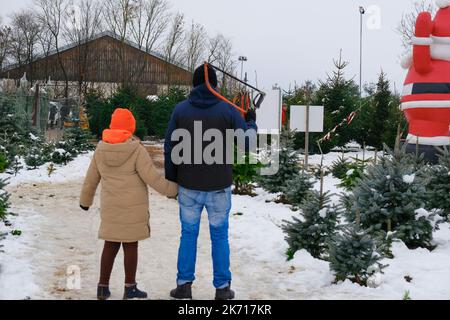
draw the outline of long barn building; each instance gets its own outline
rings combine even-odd
[[[26,74],[27,80],[32,82],[51,83],[55,90],[55,95],[61,96],[65,94],[66,82],[68,85],[69,95],[76,95],[85,93],[90,89],[102,90],[106,95],[112,94],[120,84],[128,84],[136,87],[145,95],[157,95],[172,85],[187,87],[191,86],[192,74],[187,68],[179,64],[166,62],[163,57],[153,52],[147,52],[131,42],[120,38],[111,32],[104,32],[87,41],[69,45],[45,56],[41,55],[28,65],[16,66],[9,66],[1,71],[0,78],[19,80]]]

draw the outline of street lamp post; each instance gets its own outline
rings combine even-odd
[[[244,78],[243,77],[243,70],[244,62],[247,62],[248,61],[247,57],[243,56],[240,56],[238,60],[241,62],[241,75],[240,79]]]
[[[360,17],[360,77],[359,81],[360,93],[360,98],[362,98],[362,72],[363,60],[362,62],[363,56],[363,16],[365,13],[365,8],[362,6],[359,7]]]

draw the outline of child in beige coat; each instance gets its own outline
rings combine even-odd
[[[87,211],[92,204],[98,184],[101,182],[101,223],[99,231],[99,238],[105,241],[101,262],[100,278],[97,291],[97,299],[104,300],[110,298],[109,281],[115,258],[122,244],[124,250],[125,270],[125,286],[124,299],[147,298],[147,294],[137,288],[135,277],[136,273],[138,256],[138,241],[150,238],[148,185],[160,193],[170,197],[175,197],[179,191],[176,184],[165,179],[155,167],[148,153],[138,140],[133,138],[136,125],[135,119],[130,111],[126,109],[116,109],[112,116],[110,129],[104,131],[102,140],[98,145],[87,173],[81,193],[80,207]]]

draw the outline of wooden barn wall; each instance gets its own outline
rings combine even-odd
[[[76,47],[60,53],[66,72],[68,81],[79,82],[128,83],[144,88],[153,93],[158,85],[182,85],[187,86],[191,84],[192,78],[191,73],[175,65],[171,64],[123,43],[113,38],[105,36],[85,45]],[[26,71],[28,80],[40,80],[49,79],[57,81],[64,81],[65,77],[59,63],[57,55],[55,54],[26,66],[7,71],[2,74],[2,78],[20,79]]]

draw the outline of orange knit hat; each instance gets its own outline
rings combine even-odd
[[[110,126],[111,131],[112,130],[124,130],[129,132],[132,134],[134,134],[136,130],[136,121],[131,111],[127,109],[119,108],[117,108],[112,115]]]

